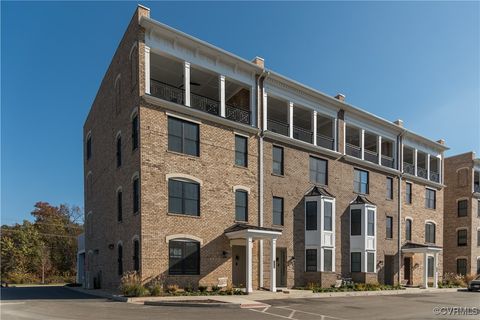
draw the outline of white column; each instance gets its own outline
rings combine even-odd
[[[225,107],[225,76],[221,75],[219,77],[219,89],[220,107],[220,115],[221,117],[225,117],[226,116]]]
[[[265,131],[268,129],[267,126],[267,121],[268,117],[267,112],[268,108],[267,101],[268,101],[267,96],[265,89],[261,89],[263,90],[262,99],[263,99],[262,106],[263,107],[262,114],[263,127],[262,130]]]
[[[293,138],[293,102],[289,102],[288,107],[288,117],[289,133],[289,137],[292,138]]]
[[[313,137],[312,142],[316,147],[317,143],[317,111],[313,111],[312,114],[312,125]]]
[[[361,151],[361,158],[363,161],[364,157],[364,146],[365,130],[363,129],[361,129],[360,143]]]
[[[414,149],[414,173],[416,177],[417,175],[417,164],[418,150],[416,149]]]
[[[377,138],[377,144],[378,160],[378,164],[380,165],[382,164],[381,160],[383,159],[381,158],[382,152],[382,138],[383,137],[379,136]]]
[[[423,278],[424,282],[423,287],[426,288],[428,288],[428,260],[427,253],[424,253],[424,280]]]
[[[435,253],[434,256],[434,282],[433,286],[434,288],[438,288],[438,269],[437,271],[438,263],[438,253]]]
[[[257,113],[258,107],[255,96],[256,97],[254,88],[256,87],[252,86],[250,89],[251,94],[250,95],[250,111],[249,109],[251,116],[251,125],[257,127]]]
[[[260,239],[259,242],[259,286],[261,289],[264,285],[264,276],[263,274],[264,270],[263,261],[264,243],[263,239]]]
[[[253,242],[252,237],[247,237],[246,240],[246,292],[250,294],[253,290],[252,285],[252,273],[253,275],[252,268],[252,250]]]
[[[150,94],[150,51],[150,47],[146,46],[145,47],[145,59],[144,57],[145,63],[145,71],[144,69],[145,77],[145,92],[146,94]]]
[[[184,64],[184,81],[185,95],[184,102],[185,106],[190,106],[190,63],[185,61]]]
[[[272,238],[271,241],[271,250],[270,254],[271,258],[270,275],[270,291],[272,292],[276,292],[276,238]]]
[[[427,178],[429,181],[430,177],[430,155],[428,152],[427,157]]]

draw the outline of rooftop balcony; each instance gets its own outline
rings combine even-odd
[[[403,155],[403,172],[412,175],[428,180],[439,183],[440,181],[440,159],[436,157],[420,151],[404,146]]]
[[[300,105],[294,105],[290,102],[269,96],[267,98],[267,130],[273,132],[298,140],[316,145],[331,150],[335,150],[334,127],[335,123],[334,119],[320,114],[314,111]]]
[[[251,90],[246,86],[209,71],[198,68],[192,67],[188,64],[169,58],[159,55],[151,54],[150,87],[150,95],[168,101],[187,107],[234,121],[252,126]],[[191,79],[187,84],[185,77]]]

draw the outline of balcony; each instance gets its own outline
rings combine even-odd
[[[348,143],[347,142],[345,146],[346,152],[346,154],[357,158],[361,158],[361,148],[358,146],[353,145]]]
[[[439,172],[434,171],[430,171],[430,180],[435,182],[439,182],[440,180],[440,176]]]
[[[365,149],[364,152],[364,160],[366,160],[373,163],[378,163],[378,153]]]
[[[390,168],[394,168],[395,163],[393,158],[388,156],[382,155],[381,158],[381,162],[382,166],[385,166]]]
[[[406,173],[413,175],[415,175],[415,165],[411,163],[407,162],[403,162],[403,172]]]
[[[293,126],[293,135],[294,139],[300,140],[305,142],[312,143],[312,141],[313,133],[310,131],[301,127]]]
[[[475,184],[474,187],[474,192],[479,193],[480,193],[480,184]]]
[[[269,132],[270,131],[281,134],[282,135],[289,136],[289,127],[288,123],[286,123],[272,119],[268,119],[267,124]]]
[[[425,179],[428,179],[427,170],[426,168],[418,167],[417,165],[417,176]]]
[[[165,100],[179,104],[184,104],[184,90],[175,87],[162,82],[151,79],[151,87],[150,91],[152,95],[161,99]]]
[[[333,138],[318,134],[317,135],[317,145],[327,149],[334,150],[334,140]]]

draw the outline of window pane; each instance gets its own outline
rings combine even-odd
[[[406,203],[411,204],[412,202],[412,184],[410,183],[406,183]]]
[[[276,225],[283,225],[283,198],[275,197],[273,199],[273,224]]]
[[[457,274],[464,275],[466,275],[467,271],[467,260],[465,259],[458,259],[457,262]]]
[[[119,191],[117,194],[117,219],[118,221],[122,221],[123,217],[123,208],[122,191]]]
[[[370,252],[368,253],[367,254],[367,272],[375,272],[375,254]]]
[[[182,137],[182,121],[178,119],[169,117],[168,120],[168,135],[171,136]]]
[[[429,256],[427,261],[428,265],[428,277],[433,277],[434,275],[434,257]]]
[[[353,209],[355,210],[351,210],[351,235],[361,235],[361,210],[359,209]]]
[[[367,215],[368,213],[368,222],[367,229],[368,227],[367,234],[369,236],[374,236],[375,234],[375,211],[373,210],[368,210]]]
[[[273,173],[277,174],[282,175],[284,174],[283,161],[283,148],[274,146],[273,149]]]
[[[327,183],[327,161],[313,157],[310,157],[310,181],[317,184],[326,185]]]
[[[412,221],[410,220],[406,220],[406,240],[411,240],[411,233]]]
[[[194,123],[170,117],[168,119],[168,150],[183,153],[195,156],[199,155],[199,125]]]
[[[247,165],[247,138],[245,137],[240,136],[236,135],[235,138],[235,164],[241,166],[246,167]]]
[[[135,150],[138,146],[138,118],[139,117],[135,116],[134,117],[132,120],[132,149]]]
[[[235,194],[235,220],[238,221],[246,221],[248,220],[247,215],[247,197],[248,193],[244,191],[236,191]]]
[[[359,252],[352,252],[351,255],[351,272],[361,272],[361,253]]]
[[[306,230],[317,230],[317,204],[316,200],[311,202],[306,202]]]
[[[138,212],[139,208],[139,184],[138,179],[135,179],[133,182],[133,212],[136,213]]]
[[[368,194],[369,189],[368,182],[369,184],[368,172],[362,170],[354,169],[354,191],[358,193]]]
[[[326,249],[324,249],[324,271],[332,271],[332,250]]]
[[[393,218],[387,216],[386,223],[386,238],[390,238],[389,239],[393,238]]]
[[[388,177],[387,177],[387,181],[386,179],[387,185],[387,199],[393,199],[393,179]]]
[[[195,241],[173,240],[169,242],[169,274],[186,275],[192,275],[199,274],[200,250],[199,243]]]
[[[184,151],[182,151],[186,154],[194,156],[198,156],[199,154],[199,148],[198,141],[191,140],[189,139],[185,139],[184,142]]]
[[[315,272],[317,271],[317,250],[315,249],[307,249],[306,252],[306,271],[310,271]]]
[[[458,246],[466,246],[467,244],[467,230],[458,230],[457,233],[457,242]]]
[[[332,231],[332,203],[330,202],[325,201],[324,204],[324,230],[327,231]]]
[[[462,201],[458,201],[458,217],[462,217],[467,216],[468,210],[468,201],[466,200],[460,200]]]

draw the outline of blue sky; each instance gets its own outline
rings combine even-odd
[[[190,3],[144,2],[151,10],[151,17],[247,59],[257,56],[264,57],[268,68],[331,95],[342,92],[350,103],[390,120],[403,119],[406,127],[431,139],[444,138],[451,149],[447,155],[473,150],[480,154],[480,2],[410,2],[404,3],[382,2],[311,2],[305,3],[245,2],[241,3],[201,2]],[[1,222],[9,224],[27,218],[36,201],[47,201],[54,204],[66,203],[83,206],[82,126],[102,78],[119,41],[136,7],[136,2],[37,3],[19,2],[1,2]]]

